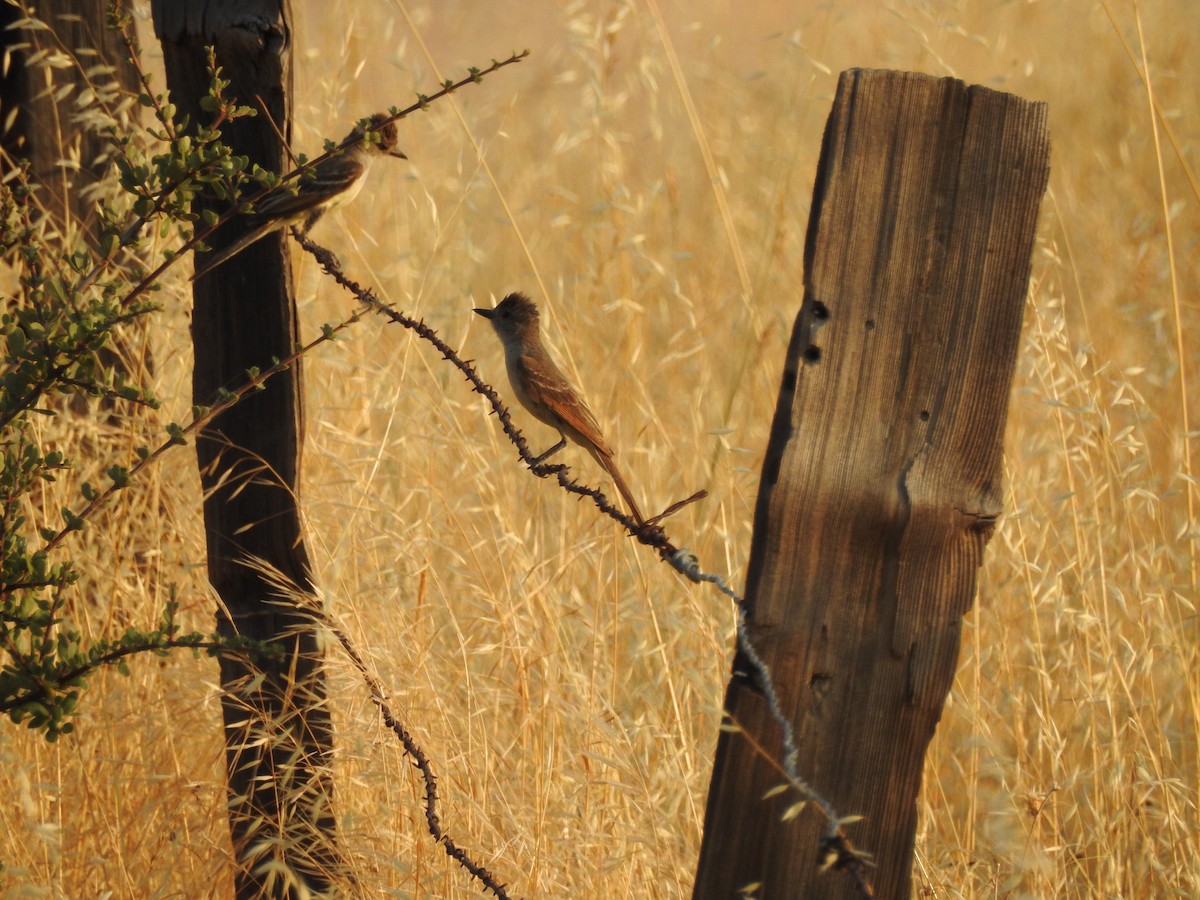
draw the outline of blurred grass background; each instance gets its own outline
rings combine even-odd
[[[1196,366],[1197,182],[1200,7],[1185,2],[866,2],[739,5],[720,1],[405,5],[383,0],[340,6],[294,0],[295,147],[311,153],[359,118],[527,46],[532,56],[400,124],[409,163],[379,163],[360,198],[313,230],[357,278],[432,325],[508,395],[498,343],[471,310],[521,288],[542,304],[546,334],[599,417],[636,492],[655,510],[703,487],[711,496],[669,522],[669,534],[740,586],[750,543],[751,512],[788,332],[800,302],[802,245],[820,137],[839,70],[859,66],[921,70],[1049,101],[1053,148],[1007,437],[1008,511],[988,550],[977,602],[965,625],[960,671],[928,758],[913,884],[923,897],[1185,897],[1200,894],[1195,495],[1189,448]],[[445,828],[522,897],[676,897],[689,895],[732,637],[732,613],[716,593],[687,585],[586,507],[525,473],[480,400],[426,345],[370,318],[305,364],[308,433],[302,494],[319,584],[438,771]],[[76,733],[56,745],[0,728],[0,884],[6,896],[226,896],[231,886],[215,664],[180,654],[93,680]],[[87,571],[72,612],[92,635],[155,619],[171,584],[177,584],[189,627],[211,625],[193,456],[182,450],[112,509],[74,548]],[[338,798],[345,842],[369,896],[467,897],[479,892],[425,835],[419,782],[377,720],[356,673],[334,649],[330,656],[339,746]],[[163,422],[185,418],[191,402],[187,286],[179,275],[152,336]],[[136,445],[118,426],[46,420],[44,436],[98,471]],[[296,255],[304,334],[348,314],[350,300]],[[584,481],[603,482],[586,453],[562,454]],[[517,411],[535,449],[556,438]],[[162,63],[147,27],[147,57]]]

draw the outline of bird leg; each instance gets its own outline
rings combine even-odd
[[[566,436],[560,436],[560,441],[537,457],[533,461],[530,465],[535,466],[540,464],[545,460],[566,446],[567,442]]]

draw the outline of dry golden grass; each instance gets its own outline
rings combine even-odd
[[[338,26],[322,4],[295,2],[296,144],[309,151],[359,117],[525,46],[533,56],[400,126],[411,164],[379,164],[368,192],[314,231],[358,278],[436,327],[507,394],[497,342],[469,309],[523,288],[545,305],[548,335],[587,394],[648,508],[706,487],[711,497],[670,522],[670,533],[740,586],[750,542],[750,515],[788,331],[800,301],[802,243],[820,136],[838,70],[854,66],[914,69],[957,77],[1050,102],[1053,155],[1008,431],[1009,511],[990,546],[975,609],[966,622],[960,672],[928,758],[914,882],[923,895],[943,897],[1153,897],[1200,894],[1195,498],[1186,440],[1197,414],[1195,320],[1200,195],[1163,128],[1169,122],[1189,166],[1197,165],[1200,6],[1177,1],[1137,6],[1086,2],[772,4],[567,3],[402,5],[371,0]],[[731,641],[731,611],[716,593],[687,585],[587,508],[525,473],[481,402],[433,352],[398,329],[369,319],[306,364],[308,428],[303,499],[319,584],[439,772],[445,827],[520,896],[675,897],[689,894]],[[75,734],[53,747],[13,728],[0,729],[0,885],[7,896],[227,896],[230,883],[215,664],[182,654],[94,680]],[[91,634],[154,620],[169,584],[178,583],[188,625],[210,625],[193,458],[184,450],[130,493],[72,547],[91,574],[72,611]],[[369,896],[467,897],[479,892],[425,835],[418,780],[380,724],[352,667],[331,652],[343,836]],[[153,336],[166,419],[187,415],[189,347],[183,314],[172,312]],[[299,261],[304,332],[345,315],[350,300]],[[132,448],[118,433],[47,421],[46,436],[100,466],[96,448]],[[1156,134],[1141,66],[1143,46],[1161,119]],[[583,453],[563,454],[587,481],[600,475]],[[535,447],[552,438],[518,412]],[[187,303],[182,283],[166,293],[175,310]]]

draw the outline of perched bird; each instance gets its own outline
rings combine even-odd
[[[561,441],[538,457],[536,462],[540,462],[564,447],[568,438],[587,450],[612,479],[629,508],[633,518],[641,525],[644,519],[628,486],[617,469],[613,452],[604,439],[595,418],[584,401],[568,382],[546,351],[540,338],[538,308],[529,298],[520,293],[511,293],[492,309],[475,308],[474,312],[489,320],[503,346],[508,376],[514,393],[522,405],[536,418],[559,431]]]
[[[254,210],[242,219],[248,229],[244,235],[229,245],[207,256],[192,278],[199,278],[273,231],[298,224],[306,233],[325,212],[350,201],[358,194],[363,184],[370,163],[378,154],[407,159],[404,153],[396,149],[397,131],[395,123],[386,121],[389,116],[380,112],[356,126],[339,146],[344,148],[325,159],[299,178],[297,184],[280,185],[254,204]],[[365,140],[368,131],[377,135],[378,141]]]

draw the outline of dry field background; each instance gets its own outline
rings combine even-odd
[[[1156,897],[1200,895],[1195,501],[1187,433],[1196,414],[1197,164],[1200,6],[1187,2],[849,0],[840,4],[699,2],[339,4],[294,0],[297,149],[312,151],[357,118],[525,47],[532,56],[400,125],[410,163],[380,163],[360,199],[313,230],[355,276],[435,327],[507,395],[497,342],[469,309],[523,288],[544,304],[547,334],[589,398],[646,507],[661,507],[702,487],[711,497],[669,522],[670,534],[740,586],[750,543],[751,511],[788,331],[800,301],[802,243],[820,137],[838,71],[855,66],[926,70],[1048,101],[1054,145],[1009,423],[1007,514],[989,549],[975,609],[966,620],[959,675],[928,758],[913,883],[924,897]],[[317,576],[332,611],[362,649],[439,773],[445,827],[521,897],[677,897],[689,894],[731,642],[732,612],[715,592],[688,585],[585,506],[524,472],[481,402],[427,345],[370,318],[306,363],[308,432],[303,497]],[[55,745],[0,727],[0,887],[6,896],[226,896],[231,886],[215,664],[181,654],[94,679],[75,734]],[[173,583],[191,628],[211,625],[193,456],[178,451],[73,546],[87,572],[71,611],[91,635],[153,621]],[[353,669],[331,649],[340,816],[366,896],[469,897],[479,892],[424,834],[419,783],[378,720]],[[190,403],[186,284],[178,277],[152,334],[164,422],[185,417]],[[48,420],[44,433],[79,458],[80,477],[126,457],[136,442],[106,425]],[[349,298],[297,256],[304,333],[349,313]],[[601,481],[591,459],[573,449],[563,456],[586,481]],[[535,448],[552,437],[518,412]]]

